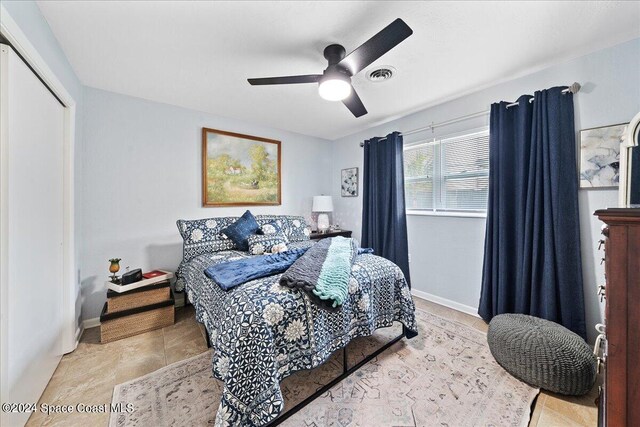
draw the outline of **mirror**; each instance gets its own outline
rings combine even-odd
[[[629,205],[640,206],[640,143],[634,147],[629,148],[630,153],[629,158],[630,159],[628,169],[630,178],[628,186],[629,190]]]
[[[640,207],[640,113],[638,113],[629,124],[621,146],[620,155],[620,180],[619,199],[621,207]]]

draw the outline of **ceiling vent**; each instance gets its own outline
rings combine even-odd
[[[396,72],[394,68],[390,66],[381,66],[367,73],[367,77],[370,81],[375,82],[380,82],[388,80],[394,76]]]

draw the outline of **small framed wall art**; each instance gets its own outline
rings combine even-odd
[[[620,151],[622,140],[627,124],[619,124],[582,130],[580,132],[580,188],[596,188],[617,187],[619,183]]]
[[[359,184],[358,179],[358,170],[357,166],[352,168],[341,169],[341,193],[342,197],[358,197],[358,188]]]
[[[281,142],[276,140],[206,128],[202,128],[202,203],[204,207],[221,206],[276,205],[281,205]]]

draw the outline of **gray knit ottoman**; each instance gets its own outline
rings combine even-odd
[[[587,343],[579,336],[566,328],[553,322],[535,317],[521,314],[503,314],[494,317],[490,322],[487,338],[491,353],[499,364],[512,375],[529,384],[554,392],[567,395],[581,395],[590,391],[596,378],[596,359]]]

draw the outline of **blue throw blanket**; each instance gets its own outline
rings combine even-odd
[[[306,252],[308,248],[303,248],[299,249],[295,249],[272,255],[257,256],[234,261],[226,262],[210,266],[204,270],[206,275],[220,286],[223,290],[228,290],[234,287],[252,280],[269,276],[281,273],[285,271],[299,258]]]
[[[282,273],[288,270],[296,260],[303,256],[309,248],[302,248],[285,251],[281,253],[270,255],[256,256],[239,260],[224,262],[210,266],[204,270],[205,275],[211,279],[225,291],[252,280],[266,277]],[[373,253],[373,249],[367,248],[358,248],[358,254],[369,253]]]

